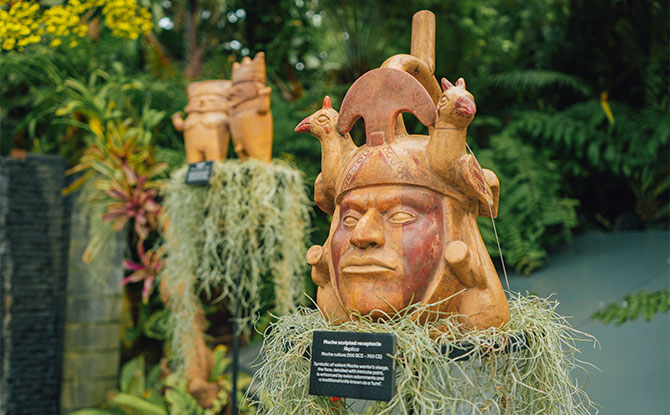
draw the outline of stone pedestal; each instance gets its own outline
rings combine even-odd
[[[59,413],[63,313],[64,294],[68,259],[67,255],[69,224],[68,203],[60,193],[65,184],[65,161],[59,157],[30,155],[26,160],[0,158],[0,320],[1,327],[0,344],[0,414],[25,415],[37,414],[48,415]]]
[[[125,243],[121,233],[115,234],[101,252],[95,257],[93,265],[83,264],[81,257],[90,239],[89,231],[91,218],[85,212],[86,201],[79,195],[75,195],[72,209],[70,233],[69,262],[66,293],[61,406],[61,413],[65,415],[82,408],[96,406],[105,400],[106,393],[117,388],[120,353],[120,348],[122,289],[119,284],[123,276],[122,263]]]

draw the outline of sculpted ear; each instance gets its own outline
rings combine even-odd
[[[443,89],[443,91],[445,91],[454,86],[452,83],[445,78],[442,78],[441,82]]]
[[[457,86],[465,88],[465,82],[463,78],[462,77],[457,80],[456,85]]]
[[[322,108],[323,109],[328,109],[332,108],[332,105],[331,100],[329,96],[325,96],[323,101]]]

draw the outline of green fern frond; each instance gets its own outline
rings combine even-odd
[[[651,292],[640,292],[633,294],[628,294],[622,303],[615,302],[611,303],[595,313],[590,318],[607,324],[613,321],[618,325],[637,320],[641,314],[647,321],[651,321],[656,314],[670,312],[670,288]]]
[[[527,273],[543,265],[548,255],[546,248],[569,237],[572,229],[577,225],[576,207],[579,201],[561,196],[561,177],[557,165],[549,159],[548,154],[523,141],[523,131],[509,125],[503,132],[491,138],[491,147],[478,153],[478,157],[482,166],[491,169],[498,175],[501,185],[499,213],[496,223],[505,261],[514,267],[518,272]],[[479,223],[482,235],[492,256],[498,257],[498,250],[490,219],[480,218]]]
[[[534,141],[533,146],[540,146],[550,153],[561,158],[560,172],[580,176],[592,170],[622,178],[627,182],[636,198],[636,211],[644,224],[664,216],[668,202],[665,192],[667,179],[670,169],[667,163],[670,135],[670,119],[667,112],[651,106],[637,108],[621,102],[610,101],[609,106],[616,120],[615,124],[610,124],[598,100],[594,99],[575,104],[561,111],[552,113],[537,111],[518,111],[512,113],[512,122],[504,129],[504,134],[514,134]]]
[[[606,123],[606,118],[597,101],[593,100],[583,103],[577,104],[561,112],[549,113],[538,111],[526,111],[514,113],[513,127],[528,134],[533,138],[548,141],[566,150],[576,153],[582,152],[593,142],[607,142],[607,133],[597,128]]]
[[[503,73],[492,76],[489,81],[491,85],[505,89],[518,90],[535,90],[553,87],[569,88],[585,96],[590,96],[592,92],[585,82],[574,76],[562,72],[547,70],[536,70],[530,69],[528,70],[521,70]]]

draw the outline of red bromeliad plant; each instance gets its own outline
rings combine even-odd
[[[158,275],[164,265],[165,249],[160,247],[159,216],[162,212],[159,190],[164,184],[161,174],[168,168],[167,163],[158,163],[155,157],[154,139],[165,113],[152,108],[147,85],[135,77],[126,76],[120,63],[109,73],[96,70],[87,81],[68,79],[63,86],[66,99],[56,115],[72,126],[72,130],[85,145],[76,165],[66,173],[77,175],[71,185],[63,190],[64,194],[71,193],[86,184],[81,196],[83,214],[89,224],[90,242],[83,255],[83,262],[90,263],[98,253],[103,253],[114,235],[129,242],[129,252],[123,262],[125,277],[119,283],[124,286],[134,283],[123,290],[128,301],[124,301],[131,321],[123,341],[134,344],[145,330],[146,319],[151,310],[156,308],[151,299]],[[105,261],[96,261],[91,267],[91,275],[104,275]],[[141,285],[141,304],[136,308],[133,300]]]
[[[138,177],[137,173],[125,163],[123,169],[125,180],[121,181],[117,179],[112,180],[110,187],[106,192],[107,195],[118,202],[107,205],[107,211],[103,216],[103,221],[113,221],[113,229],[116,231],[121,231],[132,218],[134,222],[134,230],[139,238],[138,244],[141,244],[148,236],[151,229],[156,229],[158,223],[157,218],[161,209],[160,205],[154,200],[156,193],[155,189],[144,189],[147,177],[143,175]]]
[[[146,137],[148,131],[133,126],[130,119],[120,122],[113,120],[102,123],[96,118],[90,118],[88,125],[93,138],[77,165],[68,170],[68,174],[81,173],[83,174],[62,192],[68,194],[82,186],[86,181],[93,180],[95,187],[99,192],[93,197],[105,205],[105,212],[101,220],[114,223],[110,231],[120,232],[125,229],[127,224],[132,221],[139,243],[144,243],[152,229],[157,229],[160,206],[156,200],[157,190],[163,183],[155,178],[167,168],[166,163],[155,163],[152,155],[153,149]],[[107,233],[94,235],[83,256],[84,262],[90,262],[104,244],[109,235]]]
[[[125,180],[133,186],[137,178],[132,179],[132,175],[146,177],[145,188],[158,188],[162,186],[161,181],[149,180],[157,176],[167,168],[166,163],[155,163],[152,156],[153,148],[149,144],[143,143],[143,136],[146,132],[141,129],[130,127],[131,120],[120,122],[109,121],[104,129],[98,119],[93,119],[88,122],[94,138],[85,151],[78,164],[67,171],[67,174],[84,173],[62,192],[68,194],[79,188],[88,180],[98,178],[95,183],[97,188],[104,191],[110,190],[113,179],[121,181]],[[132,170],[130,177],[127,170]]]
[[[146,251],[142,243],[138,243],[137,248],[137,252],[140,259],[139,264],[127,259],[124,262],[124,267],[133,272],[121,281],[121,286],[133,282],[138,282],[143,281],[142,299],[145,304],[147,303],[155,281],[158,274],[163,267],[165,262],[163,258],[165,249],[163,247],[153,250]]]

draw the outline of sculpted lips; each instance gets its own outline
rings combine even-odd
[[[351,257],[344,260],[341,265],[341,272],[349,274],[355,274],[376,273],[394,271],[395,267],[380,260],[374,258],[362,257]]]

